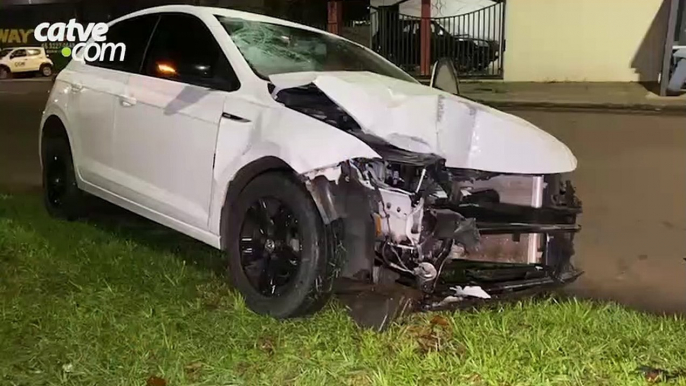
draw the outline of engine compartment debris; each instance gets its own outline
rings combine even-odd
[[[574,234],[581,229],[576,220],[582,206],[570,182],[563,180],[563,172],[575,169],[576,161],[567,148],[530,124],[443,94],[423,91],[406,84],[389,86],[372,74],[304,73],[279,76],[270,92],[275,100],[287,107],[346,132],[368,145],[380,158],[354,158],[333,166],[304,173],[302,177],[327,225],[339,224],[342,230],[336,235],[344,255],[342,277],[373,285],[400,284],[418,291],[423,299],[416,308],[426,310],[452,307],[469,299],[488,301],[512,294],[567,283],[581,275],[571,264]],[[422,111],[420,120],[397,118],[412,116],[412,103],[436,108],[433,121]],[[496,131],[503,135],[522,134],[517,143],[504,144],[489,136]],[[372,105],[366,108],[352,97],[358,95]],[[537,153],[537,161],[525,160],[529,151]],[[385,124],[378,114],[395,115]],[[493,143],[478,142],[491,138]],[[495,148],[503,154],[491,153]]]

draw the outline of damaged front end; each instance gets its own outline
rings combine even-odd
[[[338,236],[346,262],[341,275],[346,278],[379,285],[400,283],[422,291],[422,309],[442,309],[473,298],[487,299],[571,282],[581,274],[571,264],[574,235],[580,228],[575,221],[582,208],[569,181],[563,183],[558,175],[511,175],[447,168],[440,159],[426,157],[418,164],[414,157],[404,162],[397,156],[395,161],[359,159],[349,161],[329,170],[316,171],[309,175],[307,184],[327,222],[342,221]]]
[[[576,168],[576,160],[566,147],[547,133],[520,119],[425,87],[369,74],[295,74],[282,77],[279,86],[270,85],[271,96],[286,107],[326,123],[360,139],[381,158],[355,158],[334,166],[306,173],[302,176],[326,223],[332,225],[338,244],[337,253],[342,265],[340,276],[354,283],[366,283],[376,288],[399,283],[416,290],[421,308],[427,310],[455,307],[473,300],[493,299],[571,282],[581,274],[571,264],[574,236],[580,229],[576,221],[582,207],[569,181],[562,181],[562,175]]]

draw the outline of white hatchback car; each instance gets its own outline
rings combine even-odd
[[[84,213],[82,194],[88,192],[226,252],[229,278],[254,311],[282,318],[312,313],[324,304],[339,276],[368,283],[404,283],[440,301],[426,304],[434,308],[471,296],[454,286],[481,286],[480,297],[498,297],[505,293],[568,282],[580,275],[569,263],[580,205],[570,184],[561,183],[560,175],[575,169],[577,160],[563,143],[527,122],[438,89],[424,86],[377,54],[353,42],[316,29],[269,17],[222,9],[188,6],[163,6],[133,13],[110,23],[107,41],[126,44],[124,61],[72,62],[58,75],[42,117],[40,137],[45,203],[50,214],[71,220]]]
[[[43,76],[48,77],[53,74],[53,63],[46,54],[44,48],[40,47],[17,47],[13,48],[7,48],[0,50],[0,79],[5,79],[10,77],[14,74],[23,73],[38,73]]]

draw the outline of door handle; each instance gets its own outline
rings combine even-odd
[[[137,99],[133,97],[126,95],[121,95],[119,96],[120,104],[124,107],[131,107],[133,106],[137,103]]]
[[[82,91],[83,89],[83,85],[79,83],[74,83],[71,85],[71,89],[72,93],[78,93]]]
[[[250,120],[243,118],[239,116],[224,112],[223,114],[222,112],[222,117],[225,118],[239,122],[250,122]]]

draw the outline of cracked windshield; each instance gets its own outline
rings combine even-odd
[[[219,16],[218,18],[248,63],[257,74],[264,78],[276,74],[309,71],[367,71],[411,82],[416,82],[413,78],[372,52],[351,42],[322,33],[303,29],[263,22]]]

